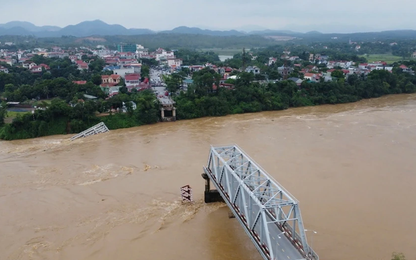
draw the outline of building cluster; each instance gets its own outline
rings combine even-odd
[[[26,50],[10,51],[6,49],[0,49],[0,63],[4,63],[10,66],[19,66],[28,70],[33,73],[39,73],[46,70],[46,71],[50,69],[48,65],[44,64],[37,64],[31,60],[36,55],[38,55],[50,58],[68,58],[76,65],[79,70],[88,70],[88,63],[83,61],[82,58],[84,55],[92,57],[88,48],[76,48],[72,49],[64,50],[59,47],[54,47],[49,49],[41,48],[35,48],[32,50]]]
[[[129,92],[142,90],[150,88],[150,84],[159,84],[142,77],[142,65],[140,61],[151,59],[156,60],[160,67],[168,68],[169,73],[186,67],[191,73],[206,68],[212,69],[222,76],[218,86],[214,84],[213,89],[220,87],[233,88],[227,79],[237,79],[236,73],[244,71],[256,75],[263,75],[260,68],[256,66],[249,66],[242,68],[220,67],[210,63],[199,65],[184,66],[182,60],[175,56],[175,52],[161,48],[151,51],[140,44],[118,44],[116,50],[111,50],[103,45],[98,45],[94,48],[83,47],[63,49],[59,47],[46,48],[35,48],[31,50],[24,50],[12,51],[5,49],[0,49],[0,62],[12,66],[18,66],[26,69],[33,73],[40,73],[50,70],[49,66],[45,64],[37,64],[31,59],[36,55],[41,55],[50,58],[67,58],[80,70],[89,70],[89,63],[97,56],[103,60],[105,64],[101,78],[100,89],[110,97],[119,93],[121,86],[125,86]],[[363,63],[359,64],[346,60],[331,60],[326,54],[312,53],[308,54],[305,59],[311,65],[303,66],[304,62],[297,56],[292,54],[290,50],[286,50],[276,57],[269,57],[264,66],[273,66],[277,63],[284,64],[276,69],[282,78],[294,81],[299,85],[304,81],[313,82],[326,82],[334,80],[332,73],[336,70],[338,76],[341,71],[345,78],[354,74],[365,76],[373,70],[386,70],[392,73],[393,67],[384,62]],[[184,88],[193,83],[192,78],[186,78],[183,82]],[[414,74],[413,70],[401,64],[403,72]],[[9,69],[4,65],[0,67],[0,73],[9,73]],[[248,57],[252,60],[256,60],[257,56],[248,52]],[[76,84],[86,84],[86,81],[72,81]]]
[[[114,66],[119,67],[128,67],[132,64],[137,63],[137,60],[148,59],[153,59],[159,62],[160,66],[167,66],[173,70],[181,67],[183,63],[181,59],[175,57],[174,51],[168,51],[162,48],[158,48],[156,51],[151,52],[143,46],[138,44],[118,44],[117,47],[117,51],[112,51],[107,49],[103,46],[97,46],[98,50],[94,50],[93,54],[103,58],[108,66],[107,68],[110,69]]]
[[[304,81],[313,82],[322,82],[320,81],[328,82],[334,80],[332,73],[335,71],[340,71],[345,78],[353,74],[367,76],[372,70],[385,70],[391,72],[393,71],[393,66],[389,66],[386,62],[382,61],[367,63],[356,63],[352,61],[340,60],[329,60],[329,56],[318,54],[309,54],[309,61],[313,65],[302,66],[301,61],[298,56],[290,56],[290,51],[284,51],[280,58],[282,60],[288,60],[293,61],[293,65],[289,66],[285,65],[277,68],[278,71],[283,78],[293,81],[299,85]],[[269,57],[269,62],[264,65],[273,66],[279,59],[275,57]],[[400,65],[399,67],[404,72],[414,74],[413,70],[404,65]],[[295,70],[297,69],[299,77],[289,77]]]

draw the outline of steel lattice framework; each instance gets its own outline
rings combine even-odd
[[[308,244],[298,202],[295,198],[270,176],[236,145],[218,147],[211,147],[207,166],[203,169],[210,179],[255,245],[264,259],[286,259],[308,259],[319,260],[318,256]]]

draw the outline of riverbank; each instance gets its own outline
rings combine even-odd
[[[138,127],[148,125],[138,123],[130,118],[125,114],[121,114],[117,113],[117,114],[97,116],[97,120],[90,122],[84,130],[100,122],[104,122],[110,130]],[[290,114],[294,111],[301,114],[305,113],[307,114],[312,111],[318,115],[324,111],[328,110],[331,107],[336,107],[330,103],[321,105],[302,107],[292,107],[285,109],[269,111],[250,112],[237,114],[230,114],[219,117],[228,117],[238,115],[244,115],[251,114],[254,116],[262,112],[271,112],[269,113],[280,111],[283,116]],[[377,104],[382,100],[389,102],[400,100],[416,100],[416,94],[397,94],[393,95],[387,95],[377,98],[365,99],[355,102],[348,103],[350,104],[356,103],[357,106],[361,106],[366,105],[370,107]],[[45,127],[50,131],[49,133],[38,137],[59,135],[64,136],[71,136],[77,133],[66,133],[67,121],[63,120],[64,121],[56,121],[51,125]],[[350,108],[348,105],[344,109],[340,110],[341,106],[337,106],[337,109],[333,112],[343,112]],[[2,139],[6,141],[24,139],[31,139],[30,138],[24,138],[6,139]],[[203,118],[193,118],[189,119],[176,120],[179,121],[184,121],[201,119]],[[167,124],[161,121],[153,124]],[[0,137],[2,129],[0,126]]]
[[[202,70],[194,73],[194,83],[186,92],[182,92],[174,98],[175,102],[177,120],[189,119],[266,111],[283,110],[292,107],[299,107],[356,102],[363,99],[374,98],[392,94],[411,93],[416,92],[416,77],[408,73],[398,72],[389,72],[385,70],[375,70],[365,77],[352,74],[346,80],[339,74],[340,78],[329,82],[314,82],[304,81],[300,86],[290,79],[262,85],[252,80],[254,75],[250,73],[242,73],[233,88],[214,88],[212,75],[210,70]],[[82,131],[100,122],[104,122],[110,130],[160,122],[160,105],[154,93],[150,91],[143,91],[137,94],[121,94],[114,98],[112,105],[118,107],[122,104],[135,103],[136,109],[119,107],[121,111],[126,109],[127,113],[118,113],[105,117],[97,117],[95,112],[104,106],[103,102],[86,101],[69,106],[64,100],[54,99],[46,110],[37,110],[34,115],[25,115],[17,118],[10,124],[4,125],[0,130],[0,139],[10,140],[37,137],[56,134],[74,134]]]

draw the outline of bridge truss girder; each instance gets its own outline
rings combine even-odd
[[[295,198],[270,176],[236,145],[231,146],[217,147],[211,147],[207,165],[204,170],[236,217],[257,248],[264,259],[277,259],[278,249],[275,240],[280,235],[284,234],[304,258],[308,259],[319,260],[318,256],[308,244],[298,202]]]

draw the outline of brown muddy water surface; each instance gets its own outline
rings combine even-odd
[[[416,95],[396,95],[349,104],[301,108],[288,110],[164,123],[115,131],[71,142],[68,136],[57,136],[0,143],[0,260],[53,259],[70,260],[74,259],[109,260],[153,259],[226,260],[237,259],[262,260],[259,254],[236,220],[228,218],[228,208],[220,203],[206,205],[202,202],[204,182],[201,177],[202,167],[207,161],[210,145],[237,144],[255,160],[300,201],[305,228],[318,231],[316,235],[307,231],[308,239],[323,260],[360,259],[389,259],[393,251],[403,252],[408,259],[416,259]],[[186,184],[193,186],[195,204],[185,206],[180,202],[179,187]]]

